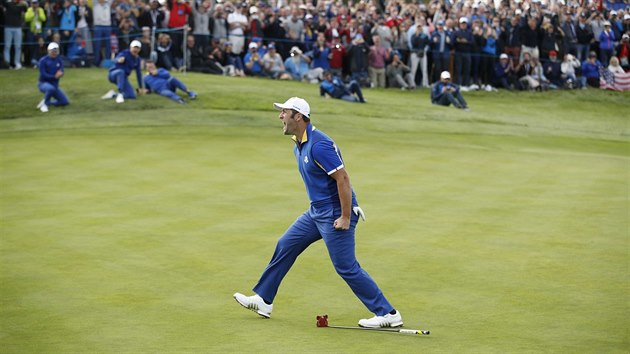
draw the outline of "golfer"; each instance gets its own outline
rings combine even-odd
[[[141,42],[137,40],[133,40],[130,44],[130,48],[123,51],[118,54],[115,59],[115,65],[109,69],[108,80],[112,83],[117,85],[118,93],[113,90],[111,90],[104,95],[101,99],[109,99],[116,98],[116,103],[123,103],[125,99],[136,99],[136,93],[129,82],[128,77],[132,71],[136,71],[138,86],[138,93],[143,93],[143,85],[141,67],[141,59],[139,55],[142,46]]]
[[[37,108],[42,112],[48,112],[48,106],[64,106],[69,104],[69,101],[59,86],[59,80],[64,74],[63,62],[59,56],[59,45],[55,42],[51,42],[47,48],[48,55],[44,56],[38,63],[39,73],[38,89],[44,94],[44,98],[38,103]]]
[[[365,220],[363,212],[358,205],[340,152],[334,141],[310,123],[310,105],[303,98],[293,97],[282,103],[274,103],[274,107],[281,111],[278,118],[282,121],[284,135],[291,135],[295,143],[294,153],[298,164],[299,171],[304,181],[310,201],[310,208],[300,216],[278,241],[273,257],[253,289],[255,295],[249,297],[235,292],[234,297],[239,304],[269,319],[273,308],[273,302],[281,282],[297,258],[310,244],[323,239],[335,269],[365,306],[377,316],[367,319],[361,319],[358,324],[363,327],[375,328],[384,327],[397,327],[403,325],[402,317],[387,300],[373,279],[362,269],[355,256],[355,229],[360,215]]]

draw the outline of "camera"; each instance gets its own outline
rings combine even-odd
[[[342,47],[341,46],[340,44],[336,44],[335,47],[336,48],[338,49]]]

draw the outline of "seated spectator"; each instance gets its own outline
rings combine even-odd
[[[85,48],[86,44],[81,35],[75,32],[68,48],[66,58],[70,63],[72,67],[84,67],[89,66],[87,59],[87,53]]]
[[[410,68],[402,62],[399,51],[392,51],[392,62],[388,65],[386,69],[388,81],[390,87],[399,87],[403,90],[412,89],[416,88],[414,77],[413,79]]]
[[[537,89],[539,91],[550,89],[557,89],[558,87],[552,84],[545,74],[543,66],[537,57],[532,58],[532,63],[534,67],[533,77],[538,81],[539,85]]]
[[[188,89],[181,81],[174,77],[166,70],[162,68],[158,69],[153,61],[150,60],[146,62],[146,68],[148,73],[144,78],[144,85],[145,83],[144,93],[150,93],[152,92],[168,98],[183,105],[185,102],[180,96],[176,94],[176,90],[178,89],[186,93],[190,99],[196,99],[197,95],[194,91]]]
[[[188,35],[186,41],[187,64],[186,65],[187,70],[194,72],[198,72],[210,74],[222,75],[225,72],[215,56],[217,53],[216,48],[206,48],[204,49],[196,44],[196,37],[193,35]],[[214,51],[209,52],[210,49]]]
[[[582,76],[580,79],[582,88],[586,88],[587,85],[595,88],[600,88],[600,77],[599,70],[602,66],[600,61],[597,59],[597,55],[594,51],[590,51],[588,59],[583,62],[581,68]]]
[[[440,80],[434,83],[431,87],[431,101],[433,104],[447,106],[453,104],[453,106],[459,109],[469,110],[467,103],[461,94],[459,86],[451,82],[451,74],[447,71],[443,71],[440,76]]]
[[[544,74],[551,84],[555,86],[555,88],[562,87],[563,85],[563,81],[561,75],[561,63],[557,59],[557,52],[552,50],[548,53],[549,59],[543,64]]]
[[[619,60],[616,56],[612,56],[609,62],[610,62],[608,67],[607,68],[610,72],[614,74],[617,73],[626,73],[620,65]]]
[[[574,55],[570,54],[566,54],[561,65],[561,76],[564,81],[565,87],[569,89],[577,88],[581,86],[580,82],[577,78],[576,73],[576,69],[580,68],[580,63]]]
[[[536,78],[534,73],[535,71],[535,66],[531,59],[531,56],[529,52],[523,52],[522,55],[522,60],[515,69],[520,89],[524,89],[535,90],[540,86],[540,82]]]
[[[225,67],[227,67],[228,75],[233,76],[246,77],[245,71],[245,67],[243,62],[240,56],[232,52],[232,43],[228,41],[224,42],[225,63]]]
[[[320,85],[320,95],[323,97],[329,96],[336,99],[341,99],[350,102],[355,102],[366,103],[366,102],[363,96],[361,88],[357,81],[352,81],[346,86],[338,77],[334,77],[330,71],[326,71],[323,75],[323,80]]]
[[[263,61],[262,56],[259,52],[258,44],[255,42],[250,42],[248,48],[249,49],[243,60],[246,74],[252,76],[256,76],[265,77],[266,75],[263,69]]]
[[[311,69],[310,66],[311,58],[303,54],[303,53],[296,45],[290,49],[290,56],[285,60],[284,65],[287,72],[291,75],[294,80],[301,80],[305,82],[318,83],[321,78],[324,71],[320,68]]]
[[[173,45],[169,34],[165,33],[161,33],[158,35],[158,39],[156,47],[157,55],[157,66],[163,68],[170,71],[175,67],[175,63],[173,58],[172,45]]]
[[[266,75],[274,79],[289,80],[291,79],[291,75],[286,72],[284,64],[282,58],[279,53],[276,52],[276,48],[274,43],[270,43],[267,47],[268,51],[264,54],[262,59],[263,65],[263,69]]]
[[[510,90],[514,90],[515,77],[515,73],[512,60],[508,56],[506,53],[501,53],[499,61],[495,64],[494,73],[494,85],[498,88],[504,88]]]

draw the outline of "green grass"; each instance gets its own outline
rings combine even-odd
[[[34,107],[40,99],[34,71],[0,71],[0,124],[0,353],[83,353],[324,352],[347,353],[383,352],[426,353],[627,353],[630,349],[629,147],[630,95],[596,90],[542,93],[467,93],[472,113],[430,105],[427,91],[366,90],[366,106],[319,98],[316,85],[188,74],[178,76],[201,95],[185,107],[152,95],[120,105],[99,99],[111,87],[101,69],[68,70],[61,84],[73,104],[41,115]],[[270,321],[240,308],[231,297],[235,291],[249,292],[271,256],[276,240],[309,203],[293,159],[291,141],[282,135],[280,122],[271,104],[297,94],[310,102],[314,124],[334,138],[342,149],[355,191],[368,219],[357,231],[357,258],[403,315],[406,328],[432,330],[430,337],[315,328],[315,315],[327,312],[333,325],[355,325],[359,318],[371,316],[332,268],[322,243],[316,243],[301,256],[281,286]]]

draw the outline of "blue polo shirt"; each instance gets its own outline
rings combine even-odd
[[[141,59],[139,56],[135,57],[132,55],[129,49],[126,49],[118,54],[115,59],[115,65],[109,69],[110,72],[114,70],[121,69],[123,70],[126,76],[129,76],[135,69],[139,88],[143,87],[142,79],[141,66]],[[118,63],[118,59],[122,57],[126,58],[123,63]]]
[[[298,169],[304,181],[310,202],[315,205],[328,204],[340,204],[338,193],[337,182],[329,175],[345,167],[340,151],[332,139],[309,123],[299,144],[295,135],[293,139],[296,143],[294,151],[298,166]],[[352,205],[358,205],[354,191],[352,191]]]
[[[54,77],[58,70],[64,71],[63,62],[60,55],[53,59],[53,58],[47,55],[40,59],[38,64],[39,72],[39,82],[46,82],[51,84],[57,88],[59,84],[59,79]]]

